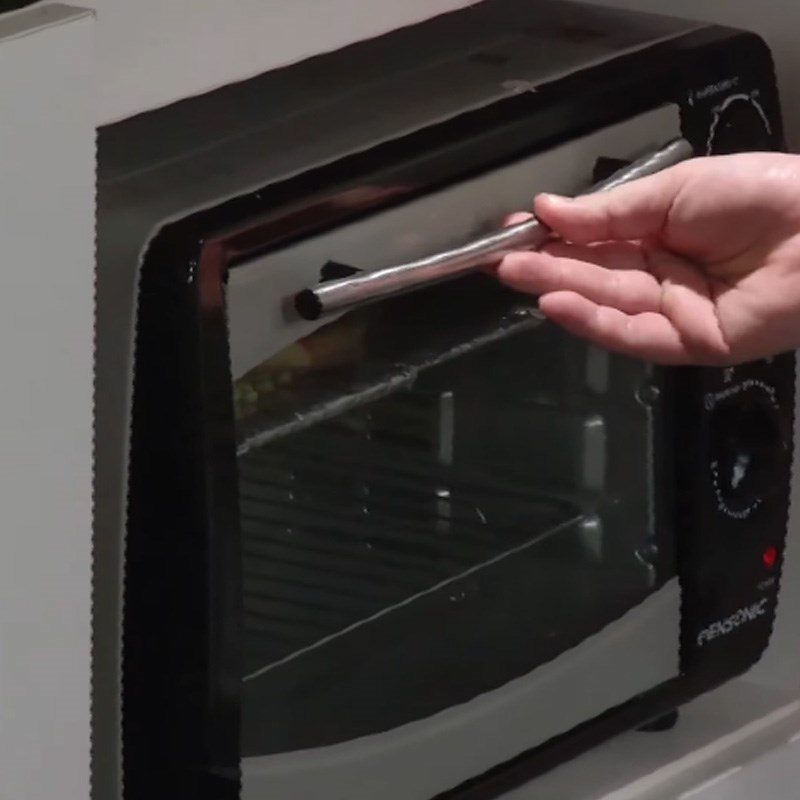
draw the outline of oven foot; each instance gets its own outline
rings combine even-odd
[[[679,716],[679,710],[675,709],[659,717],[654,719],[637,729],[642,732],[659,732],[672,729],[677,723]]]

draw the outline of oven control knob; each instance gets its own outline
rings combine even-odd
[[[746,94],[736,94],[729,97],[715,109],[707,140],[706,150],[708,155],[722,155],[736,153],[743,150],[758,151],[768,151],[774,149],[773,137],[770,123],[762,107],[756,98]]]
[[[782,419],[772,388],[759,382],[747,382],[751,385],[742,385],[707,399],[710,412],[711,478],[719,511],[730,518],[746,519],[773,493],[780,488],[776,473],[787,444],[783,431]]]

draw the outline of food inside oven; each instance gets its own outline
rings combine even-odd
[[[621,617],[675,574],[668,553],[659,551],[659,508],[654,495],[651,453],[661,433],[653,423],[665,389],[653,368],[590,348],[544,322],[532,299],[513,294],[482,273],[358,310],[329,322],[255,367],[235,382],[244,578],[245,625],[243,755],[281,753],[328,745],[390,730],[470,700],[522,676]]]

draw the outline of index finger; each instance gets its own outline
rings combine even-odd
[[[656,235],[664,229],[671,208],[684,181],[684,163],[652,175],[617,187],[607,192],[592,193],[573,198],[544,194],[536,198],[534,208],[537,216],[564,239],[577,244],[586,244],[596,242],[647,239]]]

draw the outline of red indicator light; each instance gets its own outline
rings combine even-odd
[[[762,560],[765,566],[770,569],[774,567],[777,561],[778,557],[778,552],[775,546],[770,546],[762,553]]]

